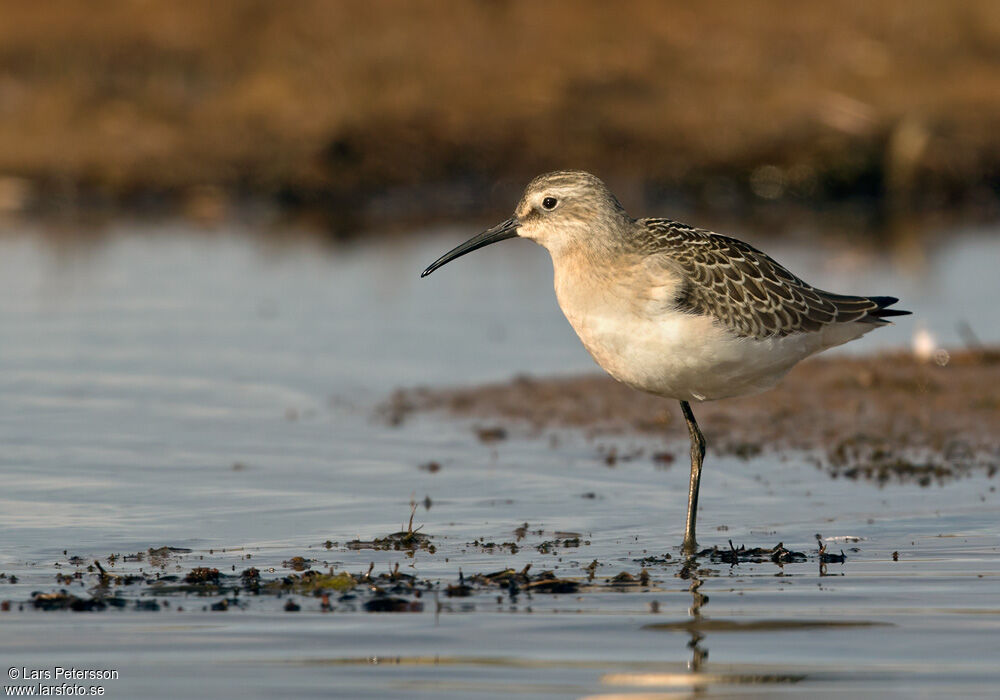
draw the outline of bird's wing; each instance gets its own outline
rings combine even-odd
[[[816,288],[797,277],[761,251],[741,241],[666,219],[643,219],[638,221],[639,244],[647,255],[655,255],[681,275],[683,280],[675,300],[677,308],[683,311],[710,316],[739,336],[763,338],[818,331],[825,325],[858,321],[884,324],[882,317],[909,313],[884,308],[898,300],[892,297],[869,297],[837,295]]]

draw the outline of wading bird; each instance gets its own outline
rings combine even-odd
[[[452,260],[487,245],[518,236],[533,240],[547,249],[553,261],[555,293],[562,311],[594,360],[615,379],[637,389],[679,401],[691,440],[691,472],[683,551],[694,553],[698,494],[705,442],[689,404],[759,392],[771,387],[799,361],[811,355],[852,340],[909,312],[887,308],[899,300],[886,296],[845,296],[820,290],[803,281],[761,251],[741,241],[663,218],[633,219],[600,179],[583,171],[559,171],[538,176],[527,187],[512,217],[446,253],[423,271],[422,278]]]

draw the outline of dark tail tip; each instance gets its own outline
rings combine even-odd
[[[886,308],[898,302],[898,298],[887,296],[877,296],[869,298],[878,305],[878,308],[870,312],[869,315],[879,319],[883,318],[910,315],[912,312],[905,310]]]

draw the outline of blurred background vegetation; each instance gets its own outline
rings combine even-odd
[[[62,211],[178,208],[203,218],[225,215],[239,201],[267,201],[283,211],[318,209],[354,227],[368,222],[450,217],[509,209],[528,178],[549,168],[586,168],[606,178],[627,202],[738,211],[778,203],[814,211],[847,205],[878,221],[899,212],[948,212],[995,218],[1000,194],[1000,3],[990,0],[808,3],[780,0],[734,2],[446,0],[360,1],[49,0],[34,3],[0,0],[0,211]]]

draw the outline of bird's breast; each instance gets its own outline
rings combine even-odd
[[[679,281],[665,275],[650,281],[648,276],[627,268],[614,279],[608,279],[603,270],[594,272],[580,265],[574,274],[556,265],[555,290],[561,308],[587,350],[598,364],[614,378],[637,389],[680,400],[705,400],[756,392],[771,386],[797,361],[807,354],[807,350],[779,340],[758,341],[737,337],[708,316],[677,311],[674,301]]]

